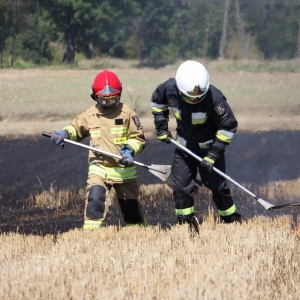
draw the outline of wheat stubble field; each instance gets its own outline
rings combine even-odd
[[[146,228],[125,228],[117,206],[113,204],[106,229],[89,232],[82,232],[87,154],[85,150],[68,145],[62,150],[41,136],[41,132],[60,128],[71,121],[73,116],[91,106],[93,102],[89,97],[92,80],[98,70],[0,70],[0,295],[0,299],[300,299],[300,277],[299,238],[296,233],[299,223],[299,209],[266,212],[253,198],[231,185],[236,203],[245,220],[241,225],[226,225],[219,222],[209,192],[200,186],[196,199],[196,211],[201,220],[200,235],[190,238],[187,226],[175,226],[172,190],[144,169],[139,168],[140,195],[150,226]],[[227,174],[264,199],[275,204],[287,201],[300,201],[299,158],[300,137],[299,124],[299,73],[281,73],[221,72],[212,70],[210,81],[225,93],[239,121],[239,130],[235,140],[227,152]],[[162,81],[174,75],[175,66],[158,70],[126,68],[116,69],[123,83],[123,101],[135,108],[141,118],[147,140],[146,150],[136,159],[146,164],[171,164],[174,147],[156,142],[149,107],[151,91]],[[174,123],[172,118],[170,127],[174,132]]]

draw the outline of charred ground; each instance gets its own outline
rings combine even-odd
[[[59,209],[43,209],[26,207],[24,200],[31,194],[39,193],[52,187],[56,189],[72,190],[77,191],[85,187],[87,172],[87,160],[88,150],[71,145],[65,145],[65,149],[54,145],[44,136],[27,136],[17,139],[6,139],[0,136],[0,164],[1,168],[0,177],[0,232],[17,231],[28,234],[44,234],[62,232],[82,226],[84,202],[75,209],[70,207]],[[300,143],[300,131],[270,131],[266,132],[239,132],[236,136],[234,142],[227,148],[227,174],[240,183],[250,184],[256,189],[276,180],[291,180],[299,178],[300,168],[298,162]],[[165,226],[174,222],[172,199],[165,199],[158,195],[153,195],[152,203],[143,200],[150,224],[161,224]],[[136,159],[141,162],[148,165],[155,164],[172,164],[174,146],[171,144],[167,145],[156,140],[148,140],[146,148]],[[236,202],[248,216],[265,213],[254,200],[251,206],[242,204],[245,192],[241,192]],[[139,183],[147,185],[162,182],[144,168],[138,166]],[[118,224],[120,216],[117,208],[113,207],[110,216],[112,222]],[[196,209],[203,209],[202,205],[196,202]],[[153,207],[153,200],[156,204]],[[271,203],[273,199],[268,199]]]

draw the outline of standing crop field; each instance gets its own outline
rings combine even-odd
[[[265,217],[256,217],[241,225],[227,225],[216,223],[210,216],[202,223],[200,235],[190,240],[186,226],[174,226],[169,229],[162,229],[158,226],[151,226],[145,229],[137,228],[121,228],[114,226],[91,232],[83,232],[77,229],[58,235],[36,236],[13,233],[0,235],[0,264],[1,268],[0,279],[1,284],[0,299],[298,299],[300,294],[299,285],[300,276],[299,239],[291,228],[291,220],[286,216],[273,219]]]
[[[125,227],[115,200],[109,214],[107,227],[100,230],[82,231],[87,161],[87,151],[66,144],[63,151],[41,135],[42,131],[53,131],[70,123],[73,117],[95,104],[90,97],[92,80],[99,70],[0,70],[0,299],[210,299],[300,299],[300,259],[298,253],[300,238],[299,208],[270,211],[266,211],[251,197],[232,185],[232,194],[244,219],[244,223],[227,225],[220,222],[209,191],[200,185],[196,198],[195,209],[200,221],[200,234],[191,236],[188,226],[178,226],[175,221],[172,189],[144,170],[138,169],[141,201],[150,225],[146,228]],[[227,72],[234,64],[222,66],[215,62],[206,62],[212,84],[224,92],[239,121],[239,129],[234,141],[227,151],[227,173],[248,189],[273,204],[290,201],[300,202],[300,168],[299,164],[300,130],[299,73],[278,72],[244,71],[240,67]],[[146,164],[171,164],[174,147],[156,141],[150,106],[151,94],[157,85],[175,74],[176,66],[170,66],[160,69],[135,68],[126,66],[113,69],[123,82],[122,100],[133,108],[140,117],[146,136],[146,149],[136,159]],[[170,129],[175,135],[175,121],[171,116]]]

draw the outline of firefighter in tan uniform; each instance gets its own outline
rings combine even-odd
[[[86,201],[83,229],[91,229],[105,226],[107,213],[111,204],[111,196],[112,188],[115,189],[117,197],[125,223],[128,225],[134,225],[139,224],[147,227],[147,222],[144,216],[138,197],[139,191],[138,186],[136,181],[137,175],[133,157],[142,152],[145,146],[145,140],[141,124],[134,111],[120,101],[122,86],[120,81],[116,74],[107,70],[105,70],[96,75],[92,88],[92,92],[91,97],[98,103],[73,119],[71,124],[65,127],[61,130],[54,131],[51,138],[54,143],[58,145],[62,144],[65,138],[75,141],[82,141],[85,137],[90,137],[90,145],[104,151],[123,156],[120,160],[112,157],[91,151],[89,153],[89,164]]]

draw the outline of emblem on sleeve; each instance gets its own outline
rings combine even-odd
[[[215,108],[215,110],[218,115],[222,115],[226,112],[226,108],[224,104],[223,103],[219,103]]]
[[[141,125],[141,123],[138,117],[136,115],[132,117],[133,120],[138,130],[142,130],[143,128]]]

